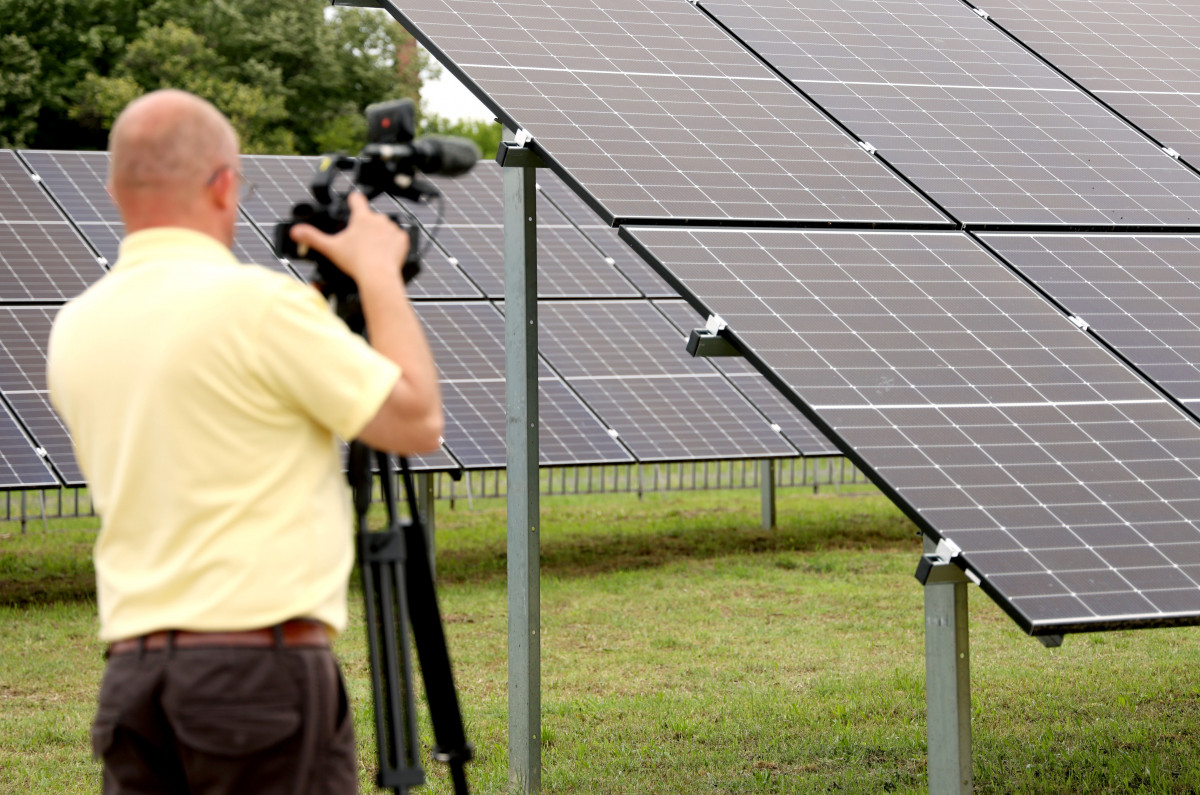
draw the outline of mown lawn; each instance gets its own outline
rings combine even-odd
[[[925,791],[925,760],[922,590],[912,575],[921,546],[911,524],[880,496],[814,495],[798,489],[780,492],[778,530],[760,529],[757,491],[543,498],[542,619],[543,793],[861,793]],[[1024,635],[977,589],[970,591],[975,790],[982,793],[1187,793],[1200,791],[1200,652],[1195,628],[1073,636],[1050,651]],[[103,661],[95,633],[88,555],[91,530],[78,524],[25,534],[0,526],[0,793],[96,793],[100,772],[87,753],[87,729]],[[476,500],[472,510],[439,508],[437,538],[441,601],[468,731],[479,758],[468,767],[474,793],[507,790],[505,527],[503,502]],[[354,625],[337,643],[356,705],[364,792],[372,791],[374,743],[359,595],[353,594]],[[430,763],[431,792],[451,792],[443,770]]]

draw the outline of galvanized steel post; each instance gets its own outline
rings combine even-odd
[[[539,793],[541,780],[540,681],[540,545],[537,356],[536,217],[536,169],[531,165],[515,165],[503,168],[505,279],[507,514],[509,652],[508,657],[509,756],[509,784],[520,792]],[[515,140],[515,134],[509,132],[505,140]]]

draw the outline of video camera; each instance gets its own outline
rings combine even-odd
[[[339,305],[357,303],[357,287],[353,280],[317,251],[301,252],[289,234],[295,224],[309,224],[328,234],[334,234],[347,227],[350,212],[346,199],[352,190],[358,189],[370,200],[383,193],[415,202],[437,197],[440,192],[420,174],[454,177],[468,172],[480,157],[480,151],[474,142],[466,138],[427,136],[415,140],[416,112],[414,103],[407,98],[368,106],[366,110],[369,144],[355,157],[335,153],[323,156],[309,187],[314,201],[298,203],[292,208],[292,221],[278,223],[275,228],[275,246],[281,257],[311,261],[317,266],[314,281],[326,296],[336,296]],[[396,213],[387,215],[410,236],[409,256],[400,271],[405,283],[415,277],[420,267],[418,228]],[[343,173],[351,186],[339,192],[334,183]]]

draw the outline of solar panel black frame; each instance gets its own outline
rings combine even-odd
[[[528,0],[522,3],[484,2],[480,0],[381,0],[383,6],[512,130],[522,129],[533,135],[531,148],[610,224],[652,219],[768,223],[789,222],[947,225],[947,219],[691,6],[671,0],[621,0],[615,3]],[[622,117],[643,115],[647,123],[635,124]],[[625,148],[615,156],[605,151],[605,145]],[[654,48],[637,37],[653,39]]]
[[[966,235],[953,233],[820,232],[766,230],[625,228],[621,233],[699,308],[728,319],[734,344],[933,539],[950,538],[964,551],[954,559],[1024,630],[1032,635],[1199,623],[1200,604],[1200,496],[1194,488],[1200,468],[1200,424],[1143,380]],[[958,377],[962,369],[973,369],[971,380]]]

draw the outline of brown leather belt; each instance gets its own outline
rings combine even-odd
[[[308,619],[294,619],[273,627],[241,631],[221,632],[195,632],[178,630],[160,631],[137,637],[114,642],[108,648],[108,655],[117,655],[145,651],[156,651],[172,647],[178,649],[209,648],[271,648],[275,647],[294,648],[329,647],[330,643],[328,630],[322,622]]]

